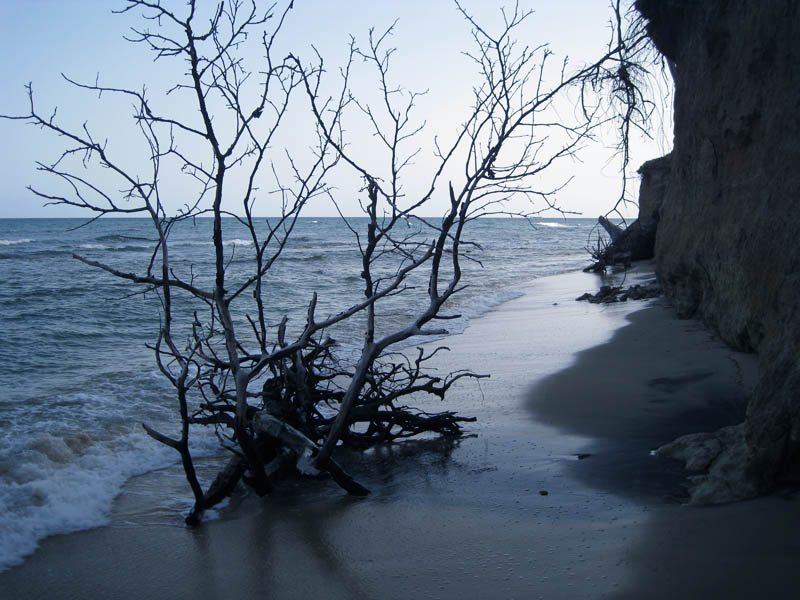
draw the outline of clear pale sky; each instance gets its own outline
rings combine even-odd
[[[102,84],[138,89],[145,80],[152,91],[170,88],[170,70],[160,62],[154,63],[146,48],[122,40],[132,25],[141,25],[132,15],[113,15],[110,10],[125,5],[117,0],[0,0],[0,39],[2,90],[0,97],[0,114],[21,114],[27,109],[24,85],[32,81],[38,104],[47,115],[58,105],[58,117],[66,122],[96,124],[110,140],[115,140],[115,124],[130,117],[130,109],[121,110],[118,102],[95,103],[96,98],[72,90],[60,77],[61,72],[81,81],[93,82],[98,75]],[[459,116],[469,107],[471,86],[477,82],[472,65],[460,53],[470,49],[470,29],[450,0],[350,1],[296,0],[284,41],[300,56],[310,56],[310,43],[319,49],[331,67],[341,63],[351,34],[363,41],[370,26],[382,30],[398,20],[391,45],[396,48],[392,70],[394,81],[407,89],[430,91],[418,104],[418,118],[443,135],[451,134],[459,122]],[[52,182],[35,170],[34,161],[56,159],[53,138],[29,125],[0,119],[0,217],[86,216],[78,210],[61,207],[42,208],[42,201],[25,189],[29,183],[45,189]],[[534,46],[547,42],[559,61],[566,55],[577,64],[600,55],[608,41],[610,12],[606,0],[530,0],[519,3],[536,11],[525,26],[523,43]],[[561,166],[560,177],[574,176],[574,181],[559,197],[562,207],[592,217],[605,212],[619,195],[619,164],[601,143],[584,154],[583,162]],[[656,133],[656,140],[636,142],[632,161],[634,173],[636,165],[669,151],[671,133]],[[490,27],[498,23],[499,8],[510,3],[490,0],[465,0],[464,6]],[[320,205],[313,208],[318,216],[333,214],[331,208]],[[611,136],[604,140],[607,147],[615,142]],[[431,152],[424,148],[418,162]]]

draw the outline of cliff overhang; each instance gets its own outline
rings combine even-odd
[[[734,348],[759,354],[760,380],[749,403],[745,422],[740,428],[672,444],[672,450],[686,459],[694,451],[709,457],[709,445],[720,450],[709,459],[695,481],[705,502],[724,502],[768,492],[784,478],[796,478],[800,461],[800,268],[800,168],[800,24],[800,3],[788,0],[753,2],[746,0],[636,0],[636,8],[647,21],[648,34],[669,62],[675,85],[674,140],[668,185],[655,239],[655,255],[659,282],[681,316],[700,318]]]

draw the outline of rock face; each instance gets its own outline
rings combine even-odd
[[[639,193],[639,216],[636,222],[640,228],[642,239],[639,246],[650,255],[645,258],[652,258],[654,254],[656,232],[667,195],[671,172],[671,154],[648,161],[641,165],[638,171],[641,177]]]
[[[800,453],[800,262],[800,65],[800,4],[794,0],[637,0],[636,7],[648,22],[648,33],[668,60],[675,82],[674,144],[666,203],[661,211],[655,249],[659,280],[681,316],[700,318],[736,349],[758,352],[762,377],[750,401],[743,437],[722,436],[731,443],[745,446],[727,456],[723,474],[741,497],[771,488],[779,477],[797,472]]]

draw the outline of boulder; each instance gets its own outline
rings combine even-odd
[[[750,452],[744,436],[744,424],[730,426],[711,433],[699,433],[686,435],[656,450],[657,455],[672,458],[684,462],[687,470],[700,473],[689,478],[690,504],[702,505],[724,503],[754,497],[760,492],[760,485],[748,478],[740,476],[741,465],[748,462]]]

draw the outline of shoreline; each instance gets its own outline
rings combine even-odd
[[[670,461],[649,456],[654,443],[670,441],[675,432],[736,417],[750,385],[755,358],[731,352],[695,322],[678,320],[662,300],[593,305],[573,299],[600,286],[599,277],[578,272],[532,280],[522,295],[473,320],[464,332],[446,339],[452,351],[442,356],[441,369],[470,368],[493,373],[489,380],[453,388],[446,404],[465,416],[478,416],[467,438],[454,442],[435,440],[412,442],[343,457],[353,475],[373,491],[366,499],[348,498],[329,482],[285,483],[270,498],[235,497],[218,518],[190,531],[180,525],[176,498],[163,507],[157,491],[174,484],[175,472],[166,470],[131,479],[115,502],[110,526],[46,539],[23,564],[0,574],[0,591],[9,597],[42,598],[195,598],[299,598],[313,594],[324,598],[380,598],[437,597],[538,598],[746,597],[767,589],[773,598],[790,598],[793,523],[798,523],[796,502],[773,497],[722,507],[699,509],[676,504],[683,476]],[[642,270],[627,277],[649,276]]]
[[[2,257],[9,272],[3,315],[8,343],[4,348],[6,389],[1,432],[8,442],[0,450],[0,501],[5,509],[0,518],[0,572],[21,561],[47,536],[78,531],[107,523],[116,497],[129,478],[178,463],[177,452],[149,438],[140,425],[141,420],[161,431],[176,431],[178,415],[174,405],[174,392],[155,364],[150,346],[157,335],[157,299],[150,295],[129,298],[103,273],[71,258],[73,251],[88,252],[96,259],[135,265],[150,246],[147,223],[117,223],[100,220],[85,228],[70,230],[57,223],[6,223],[4,238],[24,242],[5,247]],[[469,260],[465,266],[466,289],[457,295],[447,312],[463,316],[440,324],[455,334],[466,327],[466,321],[517,295],[516,287],[533,278],[585,265],[587,256],[582,246],[594,219],[582,219],[568,226],[532,228],[526,220],[488,220],[477,223],[473,232],[485,269]],[[332,315],[357,301],[359,261],[350,232],[339,219],[313,219],[299,228],[284,270],[276,271],[265,318],[275,327],[286,315],[289,338],[302,328],[312,292],[318,292],[317,314]],[[176,264],[205,264],[211,231],[188,224],[172,233]],[[424,282],[415,276],[409,298],[387,298],[381,312],[378,334],[407,325],[416,301],[424,298]],[[341,361],[359,357],[362,344],[363,314],[326,332],[338,341],[337,353]],[[220,449],[213,431],[194,431],[193,455],[215,455]],[[231,277],[246,265],[251,251],[239,248]],[[433,340],[433,336],[405,341],[415,345]],[[231,225],[230,238],[242,238]],[[248,308],[249,300],[243,297],[239,309]],[[177,487],[174,496],[185,496]],[[166,493],[167,505],[175,504]]]

